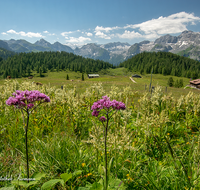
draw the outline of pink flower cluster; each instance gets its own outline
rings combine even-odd
[[[7,105],[13,105],[18,108],[25,108],[30,109],[34,107],[34,105],[33,103],[37,101],[42,102],[50,102],[50,98],[46,95],[35,90],[31,91],[25,90],[27,91],[22,91],[16,90],[16,92],[12,94],[14,96],[9,97],[7,101],[6,102]]]
[[[111,108],[115,110],[125,110],[126,108],[125,104],[121,102],[119,102],[115,100],[113,100],[111,101],[109,97],[105,96],[101,97],[104,99],[101,99],[96,102],[94,102],[91,108],[92,111],[93,109],[92,115],[96,117],[98,117],[99,113],[101,109],[105,109],[107,112]],[[101,121],[105,121],[106,118],[103,115],[100,119]]]

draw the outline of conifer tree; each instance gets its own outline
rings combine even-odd
[[[84,73],[82,73],[82,81],[84,81]]]
[[[175,83],[175,87],[178,88],[179,88],[179,80],[177,79]]]
[[[174,81],[172,77],[169,77],[168,82],[169,87],[173,87],[174,85]]]
[[[39,70],[39,74],[41,78],[42,76],[42,70],[40,66]]]
[[[180,79],[179,82],[179,86],[180,88],[183,87],[183,79]]]

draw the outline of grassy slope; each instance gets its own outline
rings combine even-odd
[[[43,84],[60,87],[63,85],[67,85],[69,88],[73,88],[73,85],[77,87],[78,92],[84,92],[87,87],[95,83],[102,82],[103,86],[106,91],[109,91],[112,85],[118,86],[121,90],[123,87],[130,86],[134,91],[138,91],[139,95],[145,92],[145,84],[147,89],[146,91],[148,91],[148,85],[150,84],[151,74],[143,75],[142,74],[142,78],[134,78],[135,82],[137,83],[133,83],[129,78],[134,73],[127,72],[127,68],[118,68],[116,69],[110,69],[99,72],[100,76],[99,78],[88,79],[87,75],[85,73],[85,81],[81,81],[81,76],[82,74],[78,72],[65,71],[55,72],[50,72],[45,74],[45,77],[37,77],[39,76],[37,73],[33,79],[28,79],[24,78],[18,79],[16,80],[22,81],[27,80],[31,80],[35,82],[40,82]],[[159,85],[163,87],[163,92],[165,92],[165,87],[166,89],[168,78],[171,76],[164,76],[160,74],[153,74],[152,81],[152,85],[154,86]],[[200,91],[195,89],[185,89],[181,88],[167,87],[167,93],[172,93],[174,97],[178,98],[181,95],[189,94],[187,93],[192,90],[195,93],[199,93]],[[178,79],[183,79],[184,86],[185,86],[190,83],[188,78],[178,77],[173,76],[174,82]],[[4,80],[2,78],[0,81],[0,85],[4,84]],[[70,80],[66,80],[66,75],[68,74]]]

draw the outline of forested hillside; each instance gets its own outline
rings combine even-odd
[[[50,71],[56,71],[68,69],[72,71],[78,71],[88,73],[94,73],[99,71],[102,69],[111,68],[114,66],[113,65],[107,62],[85,58],[81,56],[74,55],[73,53],[61,52],[39,52],[35,53],[31,52],[32,53],[23,53],[17,54],[4,60],[2,59],[0,62],[0,75],[4,77],[5,79],[8,75],[14,78],[22,77],[31,75],[32,71],[37,71],[37,73],[45,73],[49,70]]]
[[[7,50],[3,48],[0,48],[0,61],[3,59],[7,59],[7,58],[12,56],[16,54],[15,52]]]
[[[138,72],[143,73],[151,73],[153,67],[153,73],[155,74],[159,74],[176,76],[181,77],[179,76],[185,77],[192,78],[194,79],[200,77],[200,62],[192,59],[181,56],[168,52],[144,52],[139,54],[138,54],[131,58],[125,61],[118,66],[123,67],[130,69],[128,70]]]

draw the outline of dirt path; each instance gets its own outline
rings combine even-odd
[[[130,80],[135,83],[136,83],[136,80],[135,82],[131,76],[130,79]]]

